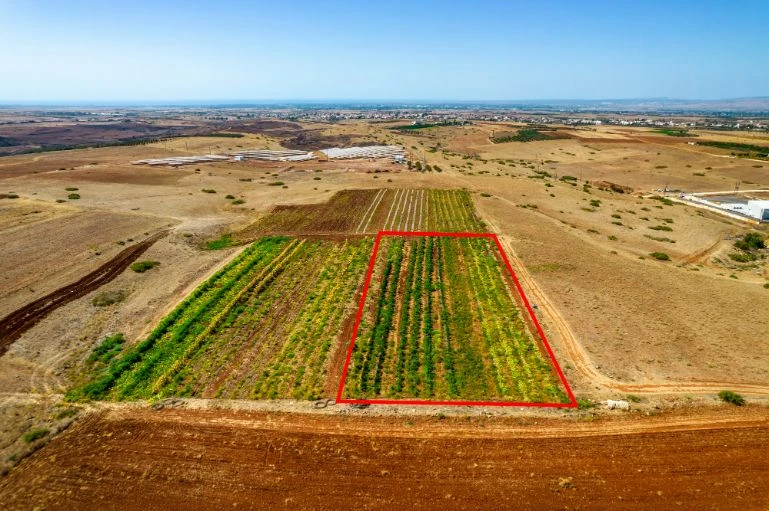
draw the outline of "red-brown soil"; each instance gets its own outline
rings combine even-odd
[[[0,498],[6,509],[213,509],[384,509],[611,509],[765,509],[769,502],[769,459],[764,455],[769,436],[769,421],[761,409],[717,409],[640,418],[634,414],[596,420],[512,418],[358,417],[227,411],[123,409],[91,414],[17,466],[0,484]]]

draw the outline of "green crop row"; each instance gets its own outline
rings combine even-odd
[[[147,338],[126,351],[123,355],[112,361],[107,372],[96,379],[68,393],[68,399],[103,399],[107,397],[123,397],[129,395],[137,386],[148,381],[141,379],[157,361],[165,346],[177,344],[198,326],[197,321],[211,306],[220,300],[221,296],[240,284],[242,277],[256,268],[266,265],[288,242],[287,238],[275,237],[263,239],[247,248],[233,261],[199,286],[154,328]],[[119,382],[121,388],[116,390]]]
[[[380,279],[367,298],[345,390],[347,396],[362,398],[403,398],[524,401],[533,402],[563,402],[567,400],[544,348],[527,324],[493,242],[485,238],[422,237],[385,239],[375,277]]]

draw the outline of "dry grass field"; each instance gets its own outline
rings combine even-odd
[[[140,146],[71,150],[0,158],[0,193],[19,196],[0,199],[0,318],[90,272],[129,246],[165,229],[170,231],[140,258],[161,264],[143,273],[127,270],[102,287],[55,310],[19,338],[0,359],[0,460],[6,468],[37,445],[19,436],[42,426],[54,431],[73,419],[61,397],[87,376],[86,360],[104,338],[122,332],[126,350],[138,346],[187,295],[244,253],[244,244],[210,250],[207,244],[225,234],[242,243],[269,234],[288,234],[318,250],[312,257],[297,258],[313,267],[306,273],[320,280],[329,243],[355,242],[393,224],[387,218],[390,209],[438,190],[464,190],[484,230],[498,234],[571,387],[582,403],[633,396],[639,420],[660,408],[707,408],[716,405],[718,390],[738,390],[761,415],[769,393],[769,328],[765,304],[769,298],[769,266],[764,258],[749,264],[730,259],[735,239],[754,229],[767,237],[769,230],[659,198],[660,189],[698,191],[769,188],[769,163],[730,157],[729,152],[643,129],[618,127],[558,128],[563,138],[542,141],[492,143],[492,134],[516,128],[491,122],[403,131],[390,130],[391,123],[348,122],[242,126],[243,138],[190,137]],[[137,490],[159,491],[151,477],[186,478],[169,470],[174,459],[208,453],[206,439],[151,466],[150,454],[106,441],[94,446],[81,443],[78,436],[113,430],[116,415],[137,405],[115,403],[115,412],[91,416],[24,461],[0,485],[2,495],[16,494],[37,469],[58,481],[46,496],[29,500],[55,509],[98,499],[96,472],[110,471],[111,489],[122,487],[111,479],[118,470],[131,476]],[[388,161],[216,162],[172,168],[131,165],[134,160],[247,149],[316,148],[367,143],[399,144],[434,170],[416,173]],[[51,460],[76,451],[75,460],[93,457],[129,449],[130,468],[89,466],[81,484],[56,474]],[[126,412],[151,451],[154,437],[201,419],[197,412],[157,421],[150,411]],[[320,449],[327,457],[339,444],[309,445],[312,434],[325,435],[339,425],[308,420],[306,430],[280,440],[293,464],[308,449]],[[277,282],[274,301],[299,314],[290,292],[294,282],[302,297],[315,295],[302,285],[298,266]],[[393,450],[397,460],[419,439],[399,430],[399,439],[378,447],[355,444],[344,452],[353,459],[373,449]],[[695,130],[696,139],[769,145],[769,136]],[[559,412],[509,410],[501,414],[553,418],[573,426],[597,411]],[[336,327],[348,336],[354,311],[355,277]],[[258,444],[265,466],[275,465],[275,477],[285,477],[277,452]],[[488,469],[501,461],[484,458],[482,444],[460,444]],[[256,401],[254,406],[279,406],[282,411],[307,410],[308,402],[286,400],[277,405]],[[460,477],[445,493],[468,500],[469,481]],[[323,403],[327,414],[354,413],[350,407]],[[301,503],[321,508],[318,485]],[[98,306],[93,301],[108,292],[121,297],[113,304]],[[399,473],[396,483],[419,487],[417,476]],[[466,430],[447,428],[435,437],[467,436]],[[435,455],[443,446],[434,439],[420,446]],[[202,425],[193,435],[228,435]],[[397,416],[401,409],[383,407],[370,414]],[[84,487],[79,503],[66,497],[77,485]],[[218,397],[262,397],[260,393],[232,392]],[[438,407],[409,411],[415,414],[448,413]],[[596,464],[600,450],[595,442],[589,446]],[[633,448],[644,449],[648,437],[638,438]],[[563,499],[563,504],[578,507],[586,501]],[[446,499],[457,509],[471,501]],[[292,329],[281,322],[273,337]],[[256,357],[258,349],[232,344]],[[203,389],[188,395],[217,397]],[[671,443],[689,439],[673,435],[663,441]],[[233,402],[221,399],[216,406],[233,407]],[[205,366],[205,352],[192,360]],[[669,260],[657,260],[652,253],[665,253]],[[757,436],[741,439],[749,448]],[[745,476],[757,488],[752,471]],[[96,406],[78,403],[77,410]]]

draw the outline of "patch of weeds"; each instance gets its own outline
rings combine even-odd
[[[43,437],[48,435],[50,431],[48,428],[35,428],[25,433],[22,438],[27,443],[31,443]]]
[[[204,193],[207,193],[212,194],[217,193],[216,190],[212,189],[205,188],[200,190]]]
[[[241,199],[236,199],[232,201],[232,205],[240,205],[245,203],[245,200]]]
[[[648,228],[652,230],[661,231],[665,231],[669,232],[674,230],[672,228],[666,225],[659,225],[655,226],[649,226]]]
[[[726,390],[718,392],[718,396],[722,401],[733,404],[737,406],[743,406],[746,402],[744,398],[740,395],[732,391]]]
[[[121,290],[116,291],[105,291],[98,294],[94,297],[92,301],[92,305],[99,307],[103,307],[111,305],[122,302],[126,296],[125,292]]]
[[[649,254],[652,258],[653,258],[660,261],[669,261],[670,259],[669,255],[663,252],[653,252]]]
[[[139,273],[143,273],[161,264],[159,263],[161,262],[155,261],[144,260],[146,261],[140,261],[133,263],[130,267],[134,272]]]
[[[230,194],[229,194],[225,196],[225,199],[232,200],[236,199],[234,198],[236,197]]]
[[[235,244],[230,234],[223,234],[220,238],[206,242],[206,249],[211,250],[217,250],[227,248]]]
[[[72,193],[68,195],[68,199],[71,200],[77,200],[81,198],[82,197],[78,194],[76,193]]]
[[[66,418],[73,417],[78,414],[80,410],[76,408],[66,408],[60,412],[56,415],[56,419],[60,420]]]
[[[658,237],[646,234],[643,236],[654,241],[672,243],[676,243],[676,241],[670,238],[664,237]]]

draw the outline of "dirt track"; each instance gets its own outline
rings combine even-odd
[[[7,509],[202,509],[322,509],[377,508],[484,509],[494,508],[647,509],[654,507],[684,509],[765,509],[769,502],[769,460],[763,455],[769,436],[769,421],[759,408],[731,409],[642,418],[628,415],[590,422],[571,419],[469,418],[328,417],[227,411],[128,409],[124,407],[88,416],[22,463],[0,482],[0,498]]]
[[[95,290],[116,277],[158,240],[167,235],[167,231],[162,231],[141,242],[135,244],[123,250],[110,260],[77,281],[36,300],[8,315],[0,321],[0,357],[4,354],[12,343],[41,320],[52,311]]]

